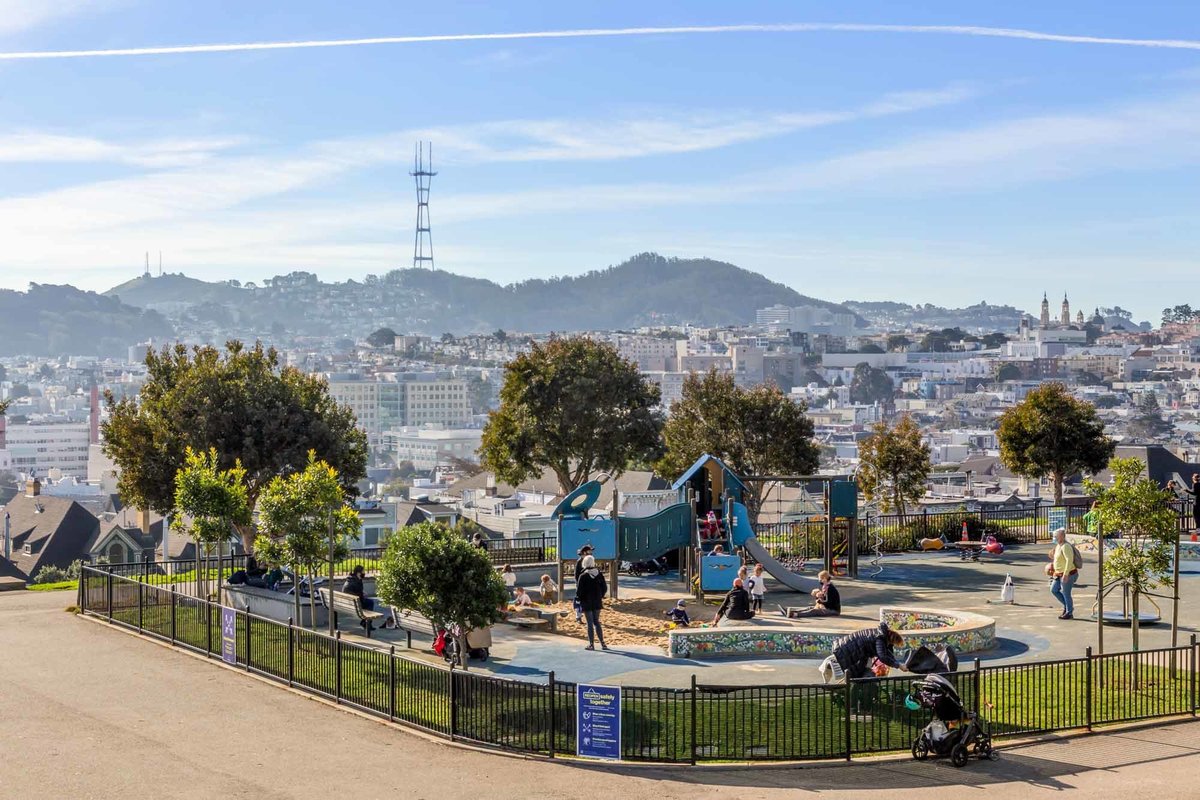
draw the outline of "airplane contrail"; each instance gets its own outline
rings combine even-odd
[[[1200,41],[1181,39],[1140,39],[1061,34],[1022,29],[950,25],[911,25],[844,23],[770,23],[722,25],[573,29],[548,31],[400,36],[326,40],[206,44],[110,49],[0,52],[0,60],[28,60],[142,56],[322,48],[396,44],[643,36],[672,34],[676,35],[746,33],[846,32],[933,34],[1018,39],[1064,43],[1192,50],[1200,50]]]

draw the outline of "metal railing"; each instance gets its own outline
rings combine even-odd
[[[235,610],[235,664],[239,668],[383,718],[445,737],[508,750],[553,757],[575,752],[575,684],[559,681],[550,673],[545,683],[514,680],[442,667],[396,653],[396,647],[374,647]],[[905,704],[914,676],[856,680],[847,685],[798,685],[722,686],[697,684],[694,675],[688,688],[622,687],[622,758],[629,760],[684,764],[711,761],[791,761],[839,758],[907,749],[930,718],[928,710],[910,710]],[[1195,635],[1186,646],[1099,655],[1087,651],[1082,658],[992,666],[975,665],[952,675],[965,708],[988,718],[993,736],[1002,737],[1189,714],[1197,712],[1197,649]],[[222,606],[122,575],[107,567],[84,567],[78,592],[80,611],[215,659],[222,656]]]

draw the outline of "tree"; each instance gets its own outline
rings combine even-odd
[[[873,404],[877,402],[889,405],[894,399],[895,387],[889,375],[882,369],[872,367],[865,362],[856,365],[850,384],[849,393],[851,403]]]
[[[906,335],[888,335],[887,342],[887,350],[893,352],[901,352],[906,350],[913,343]]]
[[[377,586],[379,597],[394,608],[416,611],[431,621],[436,628],[457,629],[461,637],[472,629],[487,627],[501,618],[500,611],[508,601],[508,592],[485,552],[476,547],[464,536],[439,523],[423,522],[399,530],[389,540],[381,560]],[[466,653],[466,647],[459,647],[460,653]]]
[[[1057,382],[1048,382],[1031,391],[1021,403],[1001,415],[998,432],[1001,459],[1008,468],[1021,475],[1037,478],[1050,477],[1053,482],[1055,503],[1061,503],[1063,483],[1066,477],[1083,471],[1098,472],[1106,466],[1115,449],[1115,444],[1104,432],[1104,423],[1097,417],[1095,407],[1070,395],[1065,385]]]
[[[871,434],[859,443],[859,461],[858,482],[866,500],[872,503],[878,499],[882,513],[899,513],[903,519],[908,503],[918,501],[925,493],[926,481],[931,470],[930,448],[923,440],[920,428],[908,414],[904,414],[893,428],[884,421],[874,426]]]
[[[1094,404],[1098,409],[1111,409],[1115,408],[1121,404],[1120,399],[1114,395],[1109,394],[1107,395],[1101,395],[1095,399]]]
[[[344,491],[337,470],[324,461],[317,459],[315,451],[310,451],[306,465],[302,471],[274,477],[263,490],[258,502],[260,536],[254,541],[254,552],[267,563],[291,565],[295,576],[307,574],[311,582],[322,563],[343,558],[348,554],[347,539],[356,538],[361,527],[357,511],[346,504]],[[310,591],[310,618],[315,628],[315,599]],[[299,619],[299,591],[295,595],[296,618]]]
[[[1001,332],[993,332],[983,336],[981,341],[985,349],[997,349],[1008,341],[1008,336]]]
[[[220,469],[220,459],[216,450],[196,451],[188,447],[185,452],[185,463],[176,474],[173,514],[185,533],[191,536],[196,545],[197,591],[203,586],[207,596],[207,569],[201,567],[201,556],[206,560],[213,545],[222,545],[228,541],[236,526],[249,524],[251,513],[245,481],[245,471],[238,461],[229,469]],[[222,554],[218,549],[218,566]],[[218,582],[222,579],[218,567]]]
[[[1163,418],[1156,394],[1152,392],[1144,392],[1128,423],[1127,430],[1128,435],[1135,438],[1153,440],[1167,436],[1172,432],[1173,428],[1172,424]]]
[[[621,357],[612,345],[578,337],[552,340],[516,357],[506,365],[498,409],[489,415],[479,451],[483,466],[514,486],[548,468],[553,471],[564,493],[582,484],[594,470],[620,474],[630,462],[652,460],[661,454],[660,432],[663,425],[659,389],[644,379],[635,364]]]
[[[691,374],[684,382],[680,401],[675,403],[663,431],[666,453],[655,465],[655,472],[669,480],[681,474],[705,453],[718,457],[738,475],[811,474],[819,467],[819,453],[813,442],[813,425],[801,406],[793,402],[775,386],[761,385],[748,389],[737,386],[732,376],[711,371],[704,375]],[[764,480],[748,484],[747,508],[754,521],[770,487]]]
[[[1021,368],[1017,364],[1011,363],[1005,363],[1000,365],[997,371],[997,380],[1001,382],[1016,380],[1020,380],[1023,376]]]
[[[492,335],[495,340],[502,343],[506,341],[508,337],[507,332],[503,329],[499,327]]]
[[[305,468],[309,450],[338,470],[343,492],[352,497],[366,472],[367,444],[365,436],[358,428],[352,411],[331,399],[326,381],[288,366],[281,369],[277,352],[257,344],[250,350],[231,340],[223,352],[209,346],[188,349],[181,344],[147,355],[148,376],[137,399],[116,400],[110,391],[104,395],[109,417],[102,425],[105,452],[119,467],[118,490],[126,503],[165,514],[173,507],[175,476],[184,463],[188,446],[199,452],[216,448],[222,469],[229,469],[239,462],[244,469],[250,507],[254,507],[262,489],[272,478]],[[250,526],[241,526],[242,538],[248,548],[254,539]]]
[[[1176,513],[1169,504],[1173,498],[1171,493],[1146,476],[1144,464],[1137,458],[1122,459],[1115,458],[1108,464],[1113,480],[1108,487],[1092,480],[1086,483],[1086,490],[1096,498],[1098,515],[1103,531],[1122,536],[1125,541],[1105,554],[1103,580],[1124,584],[1131,593],[1132,629],[1133,650],[1138,650],[1139,611],[1139,596],[1161,586],[1173,586],[1173,579],[1169,573],[1173,551],[1178,542],[1178,521]]]
[[[885,352],[885,350],[877,344],[873,343],[868,343],[863,345],[859,349],[859,353],[870,354],[881,354]]]
[[[394,346],[397,334],[392,328],[384,326],[369,334],[366,340],[369,345],[375,348],[390,348]]]

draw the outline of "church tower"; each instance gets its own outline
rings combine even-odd
[[[1079,310],[1076,315],[1076,324],[1082,327],[1085,323],[1084,315],[1082,311],[1083,310]]]
[[[1040,323],[1042,329],[1048,329],[1050,325],[1050,319],[1048,298],[1045,292],[1044,293],[1041,308]]]
[[[1070,307],[1066,293],[1065,292],[1061,308],[1061,324],[1064,326],[1069,326],[1071,322]]]

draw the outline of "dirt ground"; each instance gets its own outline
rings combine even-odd
[[[635,645],[658,646],[666,650],[668,623],[665,612],[672,608],[678,599],[686,599],[688,612],[694,627],[701,623],[710,623],[716,608],[716,603],[705,603],[681,596],[673,599],[634,599],[606,600],[600,618],[607,645]],[[557,609],[567,613],[559,619],[558,634],[586,640],[586,623],[577,623],[571,607],[568,603],[539,607],[545,609]]]

